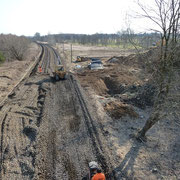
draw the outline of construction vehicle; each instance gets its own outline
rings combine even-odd
[[[99,59],[95,58],[91,58],[91,63],[88,64],[88,68],[92,70],[95,69],[103,69],[104,68],[103,65],[102,61]]]
[[[77,58],[76,62],[81,62],[82,61],[80,56],[77,56]]]
[[[53,73],[53,77],[54,77],[56,81],[57,79],[57,81],[61,79],[66,79],[66,70],[65,70],[63,65],[59,65],[55,66],[55,69]]]
[[[77,56],[76,62],[80,62],[89,60],[89,58],[87,57]]]

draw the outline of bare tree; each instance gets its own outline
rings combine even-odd
[[[10,60],[11,59],[23,60],[24,58],[25,53],[28,48],[30,41],[30,40],[26,39],[28,38],[22,36],[20,37],[13,35],[1,35],[0,38],[0,50],[5,54],[6,58]]]
[[[163,111],[163,106],[167,98],[169,91],[170,84],[173,76],[173,69],[174,63],[176,60],[177,40],[179,29],[180,7],[180,1],[178,0],[154,0],[156,6],[153,8],[147,7],[138,1],[138,4],[141,8],[144,13],[143,16],[149,19],[154,22],[157,26],[159,28],[155,29],[151,29],[153,30],[160,33],[161,37],[161,45],[159,57],[158,56],[157,63],[158,61],[155,75],[156,73],[158,88],[158,94],[155,101],[153,111],[151,115],[143,127],[138,134],[138,139],[142,139],[144,138],[147,131],[157,122],[164,117]]]

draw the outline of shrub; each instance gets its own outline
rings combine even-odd
[[[0,64],[4,62],[5,60],[5,59],[4,55],[0,52]]]

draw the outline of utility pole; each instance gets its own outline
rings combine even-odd
[[[72,62],[72,43],[71,45],[71,64]]]
[[[63,54],[64,52],[64,40],[63,42]]]

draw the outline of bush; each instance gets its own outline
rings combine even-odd
[[[5,60],[5,59],[4,55],[0,52],[0,64],[4,62]]]
[[[12,35],[11,34],[5,35],[1,34],[0,37],[0,51],[4,53],[3,54],[7,61],[18,60],[20,61],[25,59],[25,54],[28,48],[29,48],[30,40],[23,36],[18,37],[20,36]]]

